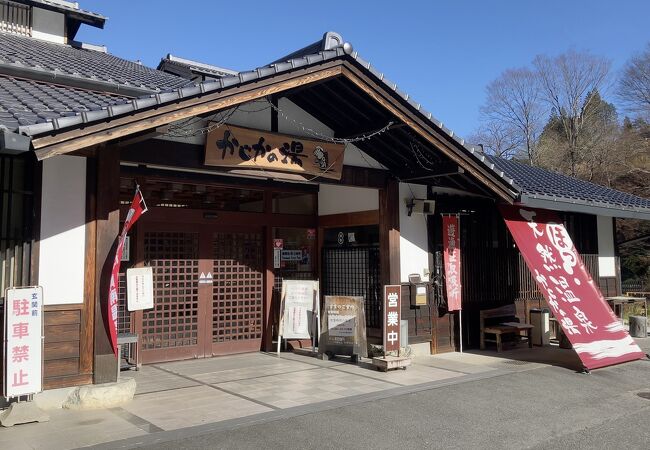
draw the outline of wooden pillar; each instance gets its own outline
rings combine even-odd
[[[265,210],[267,218],[266,225],[264,229],[265,238],[263,242],[264,247],[265,275],[264,301],[263,312],[264,330],[262,347],[265,351],[269,352],[273,351],[273,325],[274,319],[273,315],[274,311],[273,306],[273,289],[275,281],[274,269],[273,238],[273,227],[269,225],[271,221],[270,216],[272,213],[272,195],[270,191],[266,191],[264,199],[265,203]]]
[[[94,323],[94,383],[116,382],[117,368],[117,360],[112,349],[107,319],[108,290],[117,237],[119,233],[119,149],[111,146],[97,149],[96,194],[96,214],[95,218],[96,240],[95,300]]]
[[[400,245],[399,216],[399,184],[397,180],[389,179],[384,189],[380,189],[379,194],[379,229],[380,251],[380,260],[381,280],[383,285],[388,284],[400,284]]]

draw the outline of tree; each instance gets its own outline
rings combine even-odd
[[[499,157],[509,159],[515,156],[521,147],[521,139],[516,130],[508,127],[504,124],[498,121],[487,121],[481,125],[477,131],[469,137],[470,142],[478,143],[483,147],[485,151]]]
[[[542,98],[554,109],[560,122],[562,131],[566,139],[569,170],[570,175],[576,176],[581,141],[584,137],[585,129],[590,114],[596,112],[598,108],[592,108],[592,102],[596,100],[592,94],[601,90],[607,78],[610,68],[610,63],[607,59],[586,53],[579,53],[572,50],[553,58],[543,55],[537,56],[533,62],[540,84]]]
[[[630,112],[638,114],[647,119],[650,118],[650,43],[648,43],[644,51],[632,57],[625,65],[617,89],[617,96]]]
[[[543,123],[544,111],[542,107],[536,75],[528,68],[508,69],[486,87],[486,102],[481,108],[482,126],[477,134],[484,137],[486,141],[482,143],[496,151],[498,141],[498,151],[510,156],[520,152],[531,164],[535,164],[537,159],[536,148],[537,139]]]

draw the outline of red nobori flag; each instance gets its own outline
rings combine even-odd
[[[451,311],[462,310],[462,304],[461,264],[460,245],[460,233],[459,220],[458,216],[442,216],[443,232],[444,261],[448,310]]]
[[[132,226],[147,209],[142,195],[139,186],[136,190],[132,203],[126,217],[121,234],[119,235],[118,244],[115,255],[110,280],[108,301],[107,305],[108,309],[108,323],[112,346],[117,357],[117,333],[118,301],[119,272],[125,239]]]
[[[587,370],[643,358],[645,355],[629,335],[604,299],[599,289],[594,283],[564,226],[558,215],[552,211],[515,206],[502,206],[500,209],[507,225],[529,269],[552,311],[582,362]]]

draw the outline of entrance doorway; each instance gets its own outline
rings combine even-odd
[[[144,264],[152,267],[154,282],[154,308],[140,312],[143,320],[136,320],[140,325],[141,346],[143,362],[148,363],[260,350],[263,333],[263,309],[264,287],[263,260],[263,234],[261,229],[239,227],[232,229],[203,225],[197,226],[170,224],[144,223],[141,234]]]

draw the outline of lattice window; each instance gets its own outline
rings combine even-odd
[[[324,248],[322,253],[323,271],[322,289],[323,295],[363,296],[365,301],[366,327],[377,328],[382,328],[382,297],[380,277],[379,246],[359,246],[347,248]]]
[[[214,237],[213,296],[213,343],[257,339],[262,339],[263,293],[264,288],[262,262],[262,235],[258,233],[216,233]]]
[[[143,312],[142,337],[142,349],[154,349],[169,348],[198,345],[199,319],[198,312],[199,304],[198,285],[199,271],[198,248],[198,234],[178,232],[147,232],[144,237],[145,257],[153,269],[155,308]]]
[[[26,36],[31,36],[31,8],[28,6],[4,0],[0,0],[0,31],[23,35]]]

